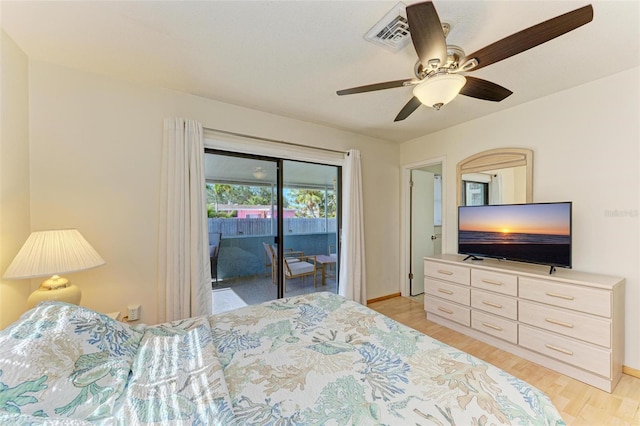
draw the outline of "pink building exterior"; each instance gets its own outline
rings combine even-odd
[[[218,211],[237,211],[237,218],[243,219],[248,218],[272,218],[272,206],[254,205],[218,205]],[[284,218],[295,218],[295,209],[290,209],[284,208]],[[275,210],[273,217],[277,217],[277,213]]]

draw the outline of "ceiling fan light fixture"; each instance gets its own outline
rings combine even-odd
[[[423,104],[438,110],[444,105],[452,101],[459,93],[466,83],[466,78],[458,74],[440,74],[428,78],[414,87],[413,94]]]

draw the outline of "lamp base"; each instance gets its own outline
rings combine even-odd
[[[39,288],[31,294],[27,300],[27,308],[30,309],[34,307],[39,303],[43,301],[55,300],[78,305],[81,299],[81,292],[78,287],[70,283],[67,279],[55,275],[43,282]]]

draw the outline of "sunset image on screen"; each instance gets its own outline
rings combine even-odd
[[[558,235],[570,235],[570,224],[569,211],[566,204],[531,204],[529,205],[505,206],[498,208],[482,208],[466,209],[461,211],[459,221],[460,230],[468,231],[529,234]]]
[[[502,259],[523,261],[570,267],[571,263],[571,203],[548,203],[515,205],[461,206],[459,210],[458,249],[459,253],[476,256],[496,257]]]

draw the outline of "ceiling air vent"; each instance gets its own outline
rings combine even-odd
[[[399,51],[411,42],[409,28],[405,10],[406,6],[400,1],[377,23],[363,36],[366,40],[395,52]]]

